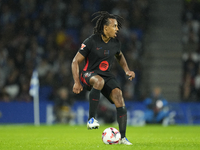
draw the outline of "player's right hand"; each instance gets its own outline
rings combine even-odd
[[[79,94],[82,90],[83,92],[83,86],[79,83],[74,83],[73,90],[74,93]]]

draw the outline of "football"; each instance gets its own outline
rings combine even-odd
[[[119,131],[115,128],[111,127],[108,127],[110,128],[106,128],[103,132],[102,135],[102,139],[105,144],[111,144],[109,145],[114,144],[118,144],[121,139],[121,135]]]

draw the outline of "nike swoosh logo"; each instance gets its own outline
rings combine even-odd
[[[98,48],[99,47],[95,48],[98,50],[102,49],[102,47]]]

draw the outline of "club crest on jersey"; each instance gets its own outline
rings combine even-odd
[[[109,55],[109,50],[104,50],[104,55]]]
[[[87,46],[84,44],[81,45],[81,50],[85,49],[83,48]]]
[[[99,69],[102,71],[106,71],[109,67],[109,63],[106,61],[102,61],[99,66]]]

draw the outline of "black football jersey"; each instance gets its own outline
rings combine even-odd
[[[106,75],[110,74],[111,67],[113,62],[114,58],[115,55],[120,53],[120,48],[121,46],[119,40],[116,38],[111,38],[108,43],[106,43],[102,40],[101,36],[97,34],[93,34],[83,42],[79,50],[79,51],[85,58],[85,63],[86,61],[83,71],[94,71],[98,74],[107,76]]]

